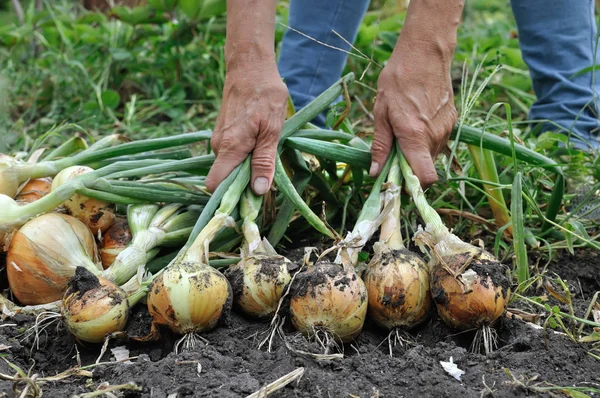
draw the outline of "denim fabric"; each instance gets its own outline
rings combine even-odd
[[[524,59],[529,66],[535,92],[538,99],[531,109],[530,119],[552,121],[571,133],[571,142],[582,148],[599,147],[598,137],[599,123],[595,100],[600,87],[600,75],[594,85],[592,73],[572,77],[577,71],[594,64],[594,57],[597,29],[594,21],[594,0],[511,0],[519,32],[519,39]],[[284,36],[279,62],[279,72],[286,81],[296,108],[300,109],[340,78],[347,58],[346,53],[324,46],[288,28]],[[359,26],[369,4],[369,0],[291,0],[289,26],[325,44],[348,50],[350,46],[332,32],[337,32],[350,42],[354,41]],[[554,124],[544,124],[545,130],[559,130]],[[323,127],[324,114],[314,121]]]
[[[311,39],[348,51],[351,46],[334,33],[334,31],[351,43],[355,40],[358,29],[369,5],[369,0],[290,0],[290,12],[288,25],[292,28],[287,30],[284,36],[279,59],[279,73],[285,80],[296,109],[301,109],[340,78],[347,60],[347,53],[318,43]],[[323,128],[325,121],[325,115],[320,115],[314,122]]]
[[[599,148],[598,135],[599,123],[595,97],[600,90],[599,75],[593,82],[593,73],[572,77],[579,71],[600,61],[599,55],[594,63],[597,29],[594,17],[594,0],[510,0],[517,23],[520,45],[524,59],[529,67],[537,102],[532,106],[529,117],[533,120],[548,119],[571,132],[571,142],[582,149]],[[558,131],[556,126],[544,124],[545,130]]]

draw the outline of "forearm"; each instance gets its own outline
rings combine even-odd
[[[276,10],[276,0],[227,0],[227,33],[225,49],[225,59],[228,68],[233,68],[240,63],[245,68],[267,61],[275,62],[274,37]]]
[[[391,61],[402,56],[402,52],[410,49],[415,50],[416,48],[440,59],[449,67],[452,60],[457,38],[457,30],[459,26],[464,5],[464,0],[412,0],[407,11],[407,16]]]

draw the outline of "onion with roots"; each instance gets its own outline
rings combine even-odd
[[[364,273],[364,280],[367,288],[369,299],[369,315],[377,325],[388,330],[401,329],[410,329],[418,325],[427,319],[432,306],[432,302],[429,285],[429,271],[425,262],[417,255],[406,249],[404,245],[400,227],[401,202],[400,197],[400,168],[397,156],[392,153],[393,163],[390,169],[386,191],[384,197],[384,207],[391,212],[382,222],[380,240],[374,246],[375,254]]]
[[[191,261],[182,261],[168,267],[153,280],[147,299],[148,309],[153,318],[154,323],[167,326],[176,333],[184,335],[203,332],[214,328],[222,316],[230,311],[231,305],[231,287],[225,277],[217,270],[207,265]]]
[[[127,220],[126,218],[117,218],[108,230],[104,233],[102,241],[102,246],[100,250],[100,256],[103,268],[106,269],[110,267],[114,262],[116,257],[124,250],[125,250],[131,241],[132,237]]]
[[[426,225],[425,230],[420,230],[413,239],[421,246],[429,246],[432,255],[430,265],[432,275],[431,290],[439,315],[448,325],[461,330],[478,329],[483,331],[485,341],[485,335],[491,333],[490,328],[504,312],[510,296],[510,282],[504,271],[503,265],[492,255],[482,248],[464,242],[448,230],[435,210],[428,205],[418,179],[413,173],[406,160],[401,157],[401,167],[405,180],[407,190],[411,195]],[[486,344],[485,348],[488,352],[493,348]]]
[[[352,267],[346,267],[340,264],[325,262],[320,262],[295,276],[290,289],[290,311],[292,324],[297,330],[310,337],[323,332],[338,341],[344,342],[350,342],[361,332],[367,312],[368,295],[365,285],[356,273]]]
[[[77,218],[86,224],[95,235],[98,231],[105,232],[112,224],[115,217],[115,208],[114,204],[92,198],[86,197],[80,194],[75,194],[65,201],[63,205],[71,215]],[[52,189],[53,191],[68,181],[80,175],[86,174],[94,170],[86,166],[72,166],[66,168],[57,174],[52,183]]]
[[[86,226],[76,218],[66,215],[54,213],[49,213],[33,219],[28,222],[13,235],[7,254],[7,271],[8,281],[12,292],[21,303],[31,305],[49,303],[60,299],[77,267],[81,266],[95,274],[99,274],[101,269],[95,262],[98,254],[94,237]]]
[[[62,302],[62,315],[68,330],[80,341],[92,343],[99,343],[105,340],[105,335],[124,330],[127,324],[129,313],[129,305],[126,293],[118,286],[109,281],[97,277],[84,268],[78,267],[73,278],[69,283],[69,287],[65,293]]]
[[[20,205],[34,202],[47,194],[51,191],[52,181],[51,177],[45,177],[43,178],[33,179],[27,182],[22,188],[19,192],[15,199],[18,204]]]
[[[241,249],[242,257],[240,262],[231,266],[224,273],[230,282],[233,290],[233,298],[235,306],[245,314],[251,317],[262,318],[273,316],[277,310],[286,285],[290,282],[291,278],[288,268],[292,263],[288,258],[279,255],[266,239],[261,239],[259,228],[255,221],[262,203],[262,197],[254,195],[251,189],[247,188],[244,195],[241,199],[240,212],[244,220],[242,227],[244,242]]]

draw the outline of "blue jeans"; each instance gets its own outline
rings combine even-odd
[[[552,121],[543,125],[545,130],[569,132],[572,143],[581,148],[599,148],[598,133],[600,126],[596,104],[596,92],[600,91],[600,79],[594,82],[592,72],[573,77],[576,72],[595,63],[594,59],[597,29],[594,18],[594,0],[510,0],[517,23],[520,44],[524,59],[529,66],[537,101],[531,108],[530,119]],[[290,9],[289,28],[285,33],[279,60],[279,71],[287,84],[296,108],[301,108],[340,78],[347,59],[346,53],[323,45],[294,31],[299,31],[325,44],[347,50],[351,47],[336,35],[334,30],[350,42],[354,41],[360,24],[368,7],[369,0],[291,0]],[[315,121],[320,125],[324,125],[324,114]]]

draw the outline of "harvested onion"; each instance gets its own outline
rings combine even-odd
[[[449,325],[458,329],[488,328],[503,314],[510,295],[510,285],[501,263],[492,255],[481,248],[464,242],[448,230],[437,213],[427,202],[418,179],[413,173],[405,159],[401,156],[401,168],[409,191],[422,218],[426,223],[426,228],[415,235],[415,241],[422,246],[427,245],[432,252],[430,267],[432,271],[431,290],[439,315]]]
[[[344,342],[349,342],[357,336],[362,329],[367,311],[368,298],[366,288],[363,282],[356,274],[352,268],[329,262],[320,262],[295,276],[290,289],[290,311],[292,323],[297,330],[310,337],[321,331],[328,333],[335,339]]]
[[[93,343],[102,342],[107,334],[123,330],[127,324],[129,313],[129,306],[126,293],[118,286],[102,278],[97,277],[84,268],[78,267],[62,300],[62,315],[68,329],[78,340]]]
[[[27,182],[22,188],[18,194],[15,199],[19,205],[21,205],[34,202],[47,194],[51,191],[52,179],[49,177],[45,177],[43,178],[33,179]]]
[[[33,219],[16,232],[12,238],[7,255],[7,272],[9,284],[12,292],[21,303],[31,305],[48,303],[60,299],[66,288],[69,280],[74,274],[76,267],[81,266],[96,274],[100,273],[100,268],[96,265],[97,251],[93,235],[82,222],[71,216],[54,213],[49,213]]]
[[[123,251],[129,244],[132,238],[128,223],[126,218],[117,218],[108,230],[104,233],[102,241],[102,246],[100,250],[100,256],[103,268],[106,269],[110,267],[114,262],[117,255]]]
[[[0,193],[9,197],[12,198],[17,194],[20,183],[15,167],[19,162],[10,156],[2,154],[0,154]]]
[[[384,205],[387,211],[391,205],[390,214],[382,221],[380,240],[374,246],[375,255],[369,263],[364,275],[364,280],[367,287],[369,298],[369,315],[379,326],[389,330],[398,328],[409,329],[414,327],[426,320],[432,307],[432,303],[429,286],[429,275],[427,265],[419,256],[406,249],[404,245],[400,227],[401,202],[400,197],[400,168],[397,156],[392,152],[393,163],[390,169],[387,186],[384,197]]]
[[[171,330],[179,334],[197,333],[209,330],[215,327],[222,315],[227,314],[231,307],[231,288],[226,278],[218,271],[210,266],[189,261],[181,261],[168,267],[154,279],[147,300],[148,309],[155,323],[169,326]]]
[[[86,197],[80,194],[75,194],[65,201],[63,205],[71,215],[77,218],[86,224],[95,235],[98,231],[105,232],[111,225],[115,217],[115,208],[114,204],[92,198]],[[92,172],[92,168],[85,166],[73,166],[64,169],[56,175],[52,183],[52,189],[53,191],[68,181],[80,175]]]
[[[242,249],[242,260],[237,264],[230,266],[225,273],[232,286],[235,306],[248,316],[260,318],[272,316],[276,312],[285,287],[291,279],[288,267],[292,264],[290,260],[278,254],[268,241],[261,239],[260,232],[255,220],[258,216],[259,210],[262,203],[262,197],[256,196],[251,189],[247,188],[244,195],[241,199],[240,213],[244,220],[242,227],[244,238]]]

